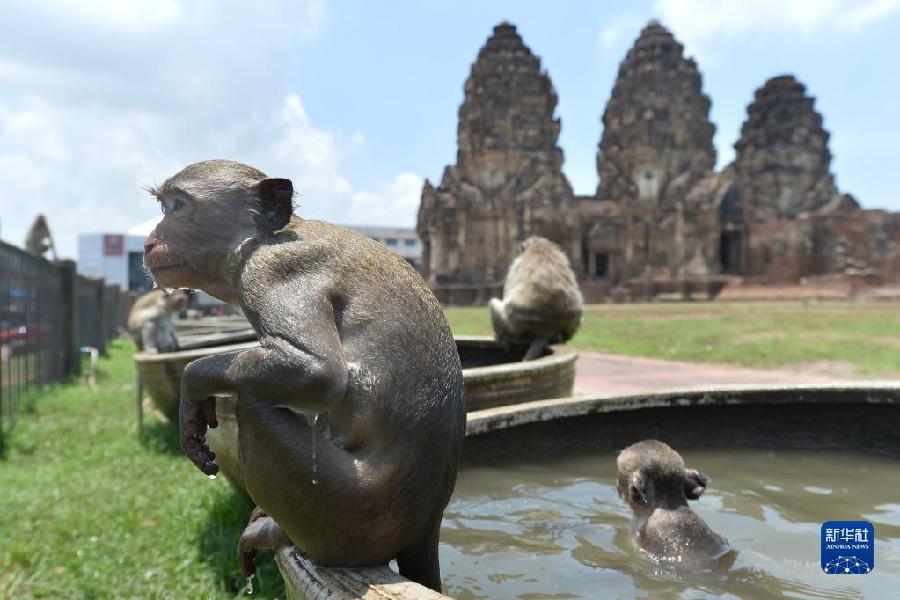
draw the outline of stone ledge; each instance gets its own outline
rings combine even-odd
[[[575,397],[533,401],[516,405],[491,408],[467,414],[467,437],[478,435],[531,423],[593,414],[653,408],[716,405],[824,403],[841,402],[845,403],[900,404],[900,380],[894,381],[843,381],[821,384],[778,384],[769,386],[754,384],[720,385],[624,395],[594,393]]]
[[[276,561],[285,580],[288,598],[314,600],[349,600],[354,599],[377,600],[435,600],[447,597],[416,583],[410,581],[391,570],[387,565],[362,568],[326,568],[317,566],[295,546],[287,546],[279,549],[276,553]]]

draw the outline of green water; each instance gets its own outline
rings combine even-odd
[[[618,498],[614,487],[615,454],[579,456],[495,467],[472,467],[461,470],[453,499],[445,514],[440,552],[445,593],[458,598],[769,598],[900,598],[900,461],[854,451],[759,450],[730,448],[681,451],[687,465],[712,476],[711,486],[693,508],[739,552],[733,566],[724,574],[671,575],[636,550],[632,540],[630,512]],[[820,568],[820,526],[825,520],[870,520],[876,531],[874,571],[867,575],[825,575]]]

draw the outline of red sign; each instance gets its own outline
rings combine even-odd
[[[116,235],[108,234],[103,236],[104,256],[122,256],[124,253],[124,235]]]

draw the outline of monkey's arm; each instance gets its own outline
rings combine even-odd
[[[182,379],[180,411],[181,441],[186,454],[204,473],[213,474],[219,469],[213,461],[214,455],[205,444],[206,428],[216,426],[214,403],[209,397],[217,393],[251,391],[254,400],[284,405],[306,411],[322,412],[345,395],[347,383],[347,369],[331,303],[323,294],[312,301],[296,302],[290,315],[284,313],[281,306],[269,306],[261,315],[259,324],[260,348],[208,357],[188,364]]]

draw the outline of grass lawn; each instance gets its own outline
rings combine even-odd
[[[133,345],[118,340],[110,346],[109,357],[101,361],[97,389],[91,390],[79,382],[62,384],[37,395],[22,411],[0,463],[0,598],[208,598],[229,598],[238,595],[245,584],[235,560],[237,540],[252,507],[221,478],[211,482],[184,458],[178,445],[175,427],[145,415],[145,429],[137,432],[133,403]],[[270,553],[261,553],[254,597],[284,597],[282,582]]]
[[[893,302],[864,303],[844,302],[777,303],[773,302],[752,303],[710,303],[591,305],[586,307],[582,325],[571,343],[580,349],[693,362],[724,363],[754,367],[811,369],[828,374],[888,377],[900,377],[900,304]],[[446,311],[455,334],[492,334],[488,310],[484,307],[454,308]]]

